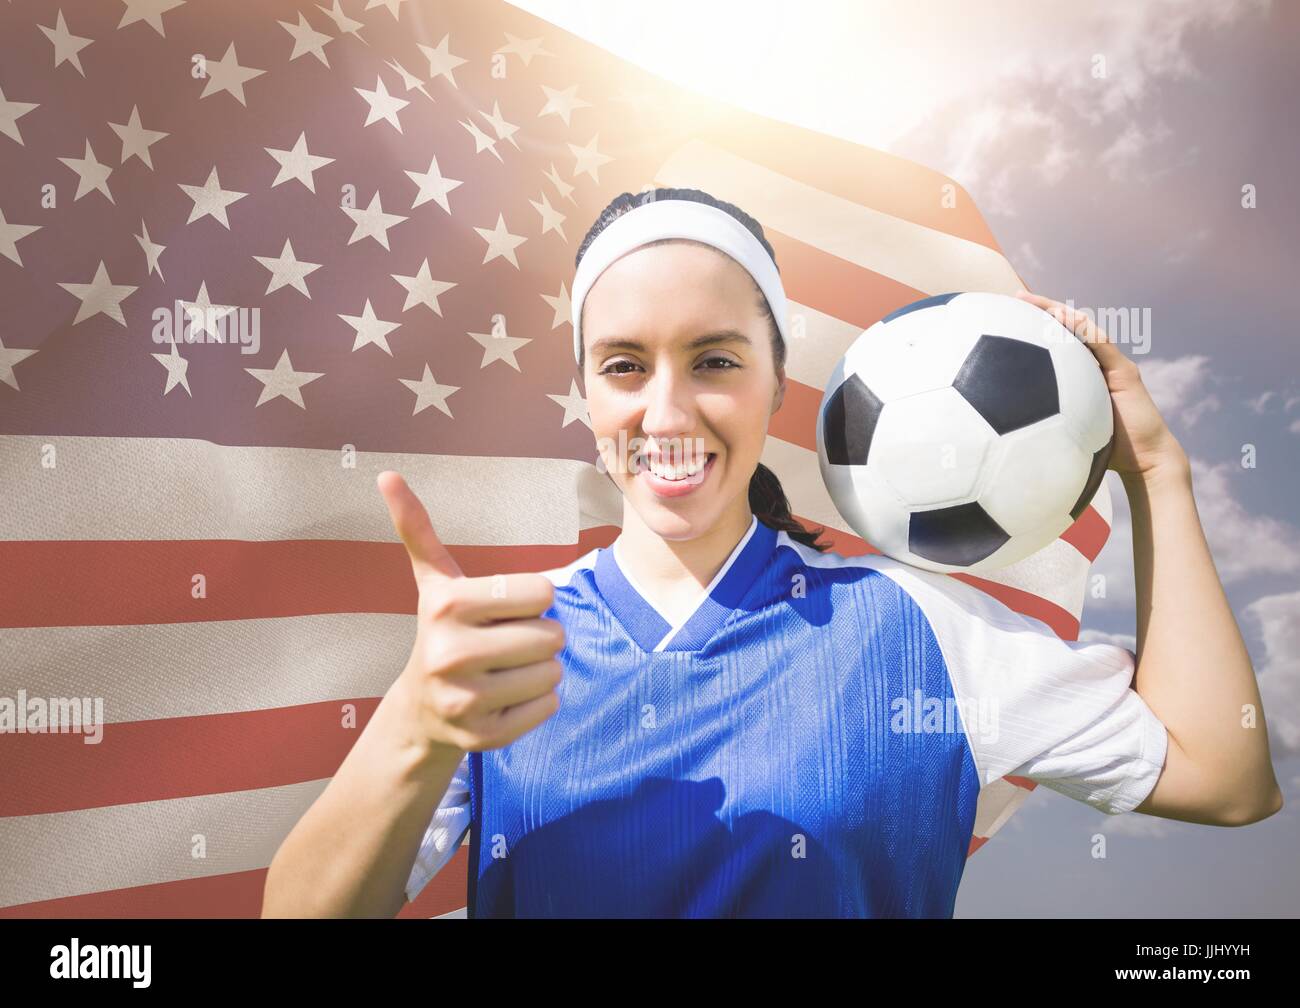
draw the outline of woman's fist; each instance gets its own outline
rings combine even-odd
[[[388,506],[395,529],[407,549],[419,593],[416,640],[401,678],[417,736],[431,743],[473,752],[503,747],[539,724],[558,710],[562,665],[556,656],[564,647],[564,630],[557,620],[540,618],[553,602],[554,586],[545,576],[533,572],[467,578],[438,538],[424,506],[398,473],[389,470],[378,475],[378,487]]]

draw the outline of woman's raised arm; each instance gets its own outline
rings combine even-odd
[[[1115,410],[1116,438],[1109,468],[1119,471],[1131,509],[1136,587],[1137,665],[1133,687],[1168,729],[1166,765],[1152,792],[1135,810],[1155,816],[1214,825],[1244,825],[1270,816],[1282,807],[1282,795],[1272,766],[1261,698],[1250,657],[1218,576],[1195,505],[1189,460],[1145,388],[1138,368],[1087,315],[1053,300],[1021,291],[1019,296],[1055,316],[1095,354],[1105,376]]]

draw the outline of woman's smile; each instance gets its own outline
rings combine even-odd
[[[634,478],[643,481],[658,497],[679,497],[692,493],[707,480],[714,467],[716,453],[709,452],[701,466],[697,459],[694,465],[681,466],[676,468],[676,475],[669,477],[672,468],[647,465],[642,465]],[[655,468],[660,468],[660,472],[656,472]]]

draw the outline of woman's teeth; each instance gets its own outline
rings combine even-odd
[[[646,460],[645,464],[653,473],[661,478],[672,481],[683,480],[699,473],[707,464],[713,453],[708,453],[702,456],[698,456],[690,465],[671,466],[657,462]]]

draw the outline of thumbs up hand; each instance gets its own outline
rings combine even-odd
[[[395,527],[407,550],[419,593],[416,637],[408,663],[395,686],[401,687],[412,736],[426,747],[452,747],[466,752],[501,748],[553,715],[560,705],[557,689],[562,677],[562,664],[556,657],[566,643],[561,623],[540,617],[553,603],[554,584],[542,574],[524,573],[466,578],[439,538],[422,503],[398,473],[385,470],[376,480]]]

